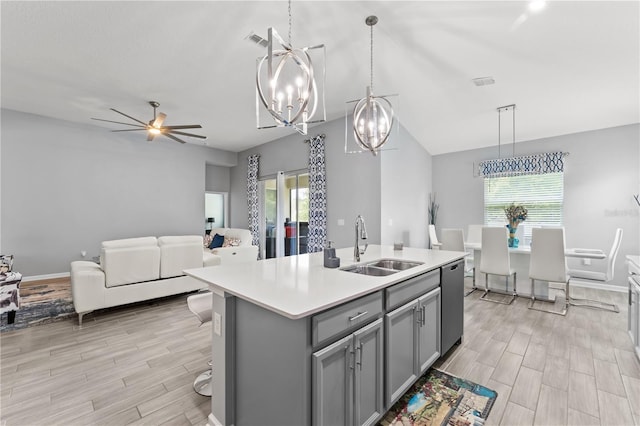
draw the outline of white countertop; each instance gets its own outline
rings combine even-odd
[[[222,265],[184,270],[186,274],[208,283],[212,291],[222,291],[241,298],[291,319],[299,319],[322,311],[404,280],[463,258],[468,253],[410,248],[395,252],[391,246],[370,245],[359,263],[364,263],[383,258],[389,258],[423,262],[423,265],[382,277],[369,276],[323,267],[323,252],[306,254],[232,265]],[[353,264],[353,248],[336,249],[336,254],[341,260],[341,268]]]

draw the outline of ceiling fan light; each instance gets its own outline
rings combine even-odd
[[[148,130],[148,132],[152,134],[157,135],[161,134],[161,130],[158,128],[154,127],[150,127]]]

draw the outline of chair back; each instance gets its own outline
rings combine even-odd
[[[468,225],[468,229],[466,242],[469,243],[481,244],[482,240],[482,229],[485,225],[474,224],[470,224],[472,225]]]
[[[614,278],[615,266],[615,262],[618,252],[620,248],[623,234],[623,228],[617,228],[615,236],[614,241],[607,260],[607,269],[605,277],[605,281],[610,281]]]
[[[530,258],[529,277],[536,280],[554,282],[566,283],[568,279],[567,274],[567,267],[565,253],[565,239],[564,228],[533,228],[532,232],[531,253]]]
[[[435,225],[431,224],[429,224],[428,229],[430,241],[432,247],[435,245],[439,244],[439,242],[436,233]]]
[[[510,258],[508,250],[508,231],[506,227],[483,227],[481,237],[481,249],[480,272],[484,273],[500,275],[510,275],[511,271],[510,264]]]
[[[464,243],[464,235],[462,229],[454,229],[444,228],[441,232],[441,250],[458,251],[465,252]]]

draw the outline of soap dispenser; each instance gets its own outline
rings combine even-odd
[[[340,266],[340,259],[336,257],[335,248],[331,248],[332,241],[328,241],[327,246],[324,250],[324,266],[328,268],[336,268]]]

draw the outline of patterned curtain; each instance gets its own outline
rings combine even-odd
[[[248,221],[249,229],[252,235],[252,244],[258,246],[260,245],[259,230],[258,177],[259,155],[250,155],[248,159],[247,188],[248,216]],[[261,253],[260,247],[258,252]]]
[[[479,167],[479,173],[481,177],[487,178],[524,175],[541,174],[563,172],[564,168],[563,157],[567,154],[562,152],[552,152],[515,157],[489,160],[480,162]]]
[[[326,178],[325,153],[324,135],[319,135],[309,140],[310,149],[309,158],[309,215],[308,238],[308,253],[321,251],[325,246],[327,230]]]

